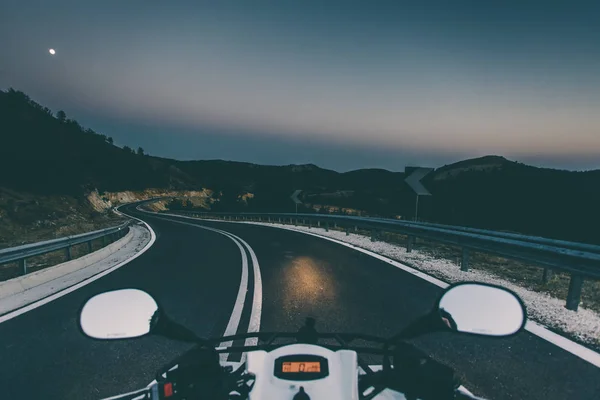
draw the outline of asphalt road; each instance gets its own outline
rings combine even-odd
[[[145,215],[143,219],[149,223],[157,234],[157,241],[150,250],[122,268],[70,294],[0,325],[0,378],[3,398],[95,399],[139,388],[148,384],[159,367],[187,349],[189,345],[172,342],[159,337],[148,337],[132,341],[103,342],[86,339],[77,328],[77,315],[82,303],[93,294],[118,288],[133,287],[148,290],[160,300],[167,313],[202,336],[220,336],[224,332],[233,309],[240,283],[241,265],[240,251],[232,240],[218,233]],[[358,332],[385,336],[394,334],[416,317],[428,311],[440,294],[441,289],[383,262],[343,246],[299,233],[253,225],[183,220],[187,222],[222,229],[241,237],[252,247],[260,264],[263,294],[261,331],[296,331],[307,315],[317,317],[317,329],[323,331]],[[466,386],[478,394],[491,399],[596,399],[600,390],[600,369],[525,331],[517,337],[498,339],[446,334],[434,334],[420,338],[415,343],[439,360],[452,365],[466,380]],[[247,330],[253,292],[249,290],[238,332]],[[250,264],[250,289],[253,282]]]

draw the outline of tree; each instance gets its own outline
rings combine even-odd
[[[57,113],[57,118],[61,123],[66,121],[66,114],[63,110],[59,110]]]
[[[138,155],[142,156],[144,155],[144,151],[143,148],[139,147],[138,146],[137,153]]]
[[[125,151],[129,153],[134,153],[134,150],[128,146],[124,146],[123,149]]]
[[[113,139],[112,137],[108,137],[106,140],[109,144],[113,145]]]
[[[83,130],[82,126],[75,120],[73,119],[69,119],[66,121],[68,125],[74,129],[74,130],[83,131]]]

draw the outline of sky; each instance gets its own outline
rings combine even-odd
[[[0,89],[16,88],[54,111],[61,109],[85,126],[114,138],[116,144],[144,148],[148,154],[180,159],[224,159],[277,165],[311,163],[340,171],[362,168],[384,168],[401,172],[406,165],[438,167],[458,160],[492,154],[534,165],[580,170],[600,168],[600,4],[596,1],[380,1],[200,1],[129,1],[1,0],[0,11]]]

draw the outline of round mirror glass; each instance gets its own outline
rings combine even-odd
[[[482,284],[466,283],[451,287],[441,297],[438,305],[438,309],[443,322],[451,329],[460,332],[493,336],[506,336],[518,332],[524,325],[526,317],[524,308],[519,298],[511,292],[502,288]]]
[[[158,305],[148,293],[137,289],[124,289],[102,293],[93,297],[88,300],[81,311],[80,322],[82,330],[87,336],[98,339],[118,339],[139,337],[148,334],[151,329],[151,319],[158,309]]]

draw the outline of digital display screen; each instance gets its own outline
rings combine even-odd
[[[326,378],[329,374],[329,369],[328,360],[324,357],[312,354],[291,354],[281,356],[275,360],[273,373],[275,377],[283,380],[296,381],[311,381]]]
[[[321,373],[321,363],[318,361],[310,361],[306,362],[296,361],[288,361],[282,363],[282,373]]]

